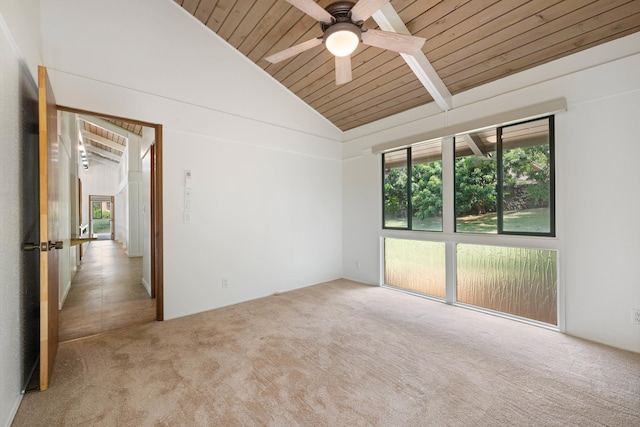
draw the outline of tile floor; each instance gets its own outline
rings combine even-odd
[[[61,342],[98,334],[145,322],[154,321],[156,317],[156,304],[142,284],[142,257],[129,258],[118,242],[110,240],[98,240],[85,245],[82,261],[60,313],[59,340]]]

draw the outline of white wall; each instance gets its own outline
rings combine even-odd
[[[20,303],[21,299],[20,294],[22,288],[20,267],[22,258],[19,209],[21,196],[19,190],[20,164],[16,159],[20,158],[20,72],[20,68],[28,64],[32,77],[37,75],[37,65],[40,57],[38,0],[0,1],[0,145],[3,154],[0,158],[0,169],[3,175],[3,180],[0,189],[0,233],[3,243],[0,247],[0,343],[0,426],[9,426],[21,400],[22,376],[22,354],[24,346],[24,332],[21,324]],[[20,60],[26,57],[26,63]]]
[[[367,147],[434,129],[563,96],[568,101],[568,111],[556,114],[557,190],[557,239],[519,240],[543,247],[558,248],[560,252],[560,295],[561,327],[569,334],[638,352],[640,348],[640,325],[631,323],[631,308],[640,308],[640,226],[636,217],[640,207],[637,188],[640,176],[637,160],[640,156],[636,123],[640,114],[640,33],[566,58],[454,97],[455,108],[451,112],[434,114],[429,106],[347,133],[344,150],[343,183],[344,277],[376,284],[380,276],[380,237],[385,235],[408,236],[404,232],[381,231],[381,160],[379,155],[366,154]],[[498,242],[503,236],[463,236],[489,244]],[[428,239],[429,233],[413,232],[412,237]],[[435,237],[455,241],[463,237],[456,235]],[[598,65],[589,68],[589,61]]]
[[[141,213],[143,252],[143,275],[142,282],[151,296],[151,223],[151,191],[151,145],[155,143],[155,129],[147,127],[143,127],[140,145],[140,151],[142,174],[142,186]]]
[[[126,0],[115,0],[108,2],[68,0],[42,1],[42,16],[43,58],[46,65],[57,70],[173,100],[182,101],[228,116],[251,119],[286,129],[292,129],[336,140],[340,138],[340,131],[329,122],[203,25],[194,25],[195,18],[172,1],[138,0],[134,2]],[[115,113],[125,106],[140,112],[134,117],[144,120],[140,115],[145,109],[124,99],[112,104]]]
[[[9,425],[20,401],[22,366],[22,337],[20,313],[20,293],[22,288],[20,267],[22,238],[21,233],[19,210],[20,203],[19,164],[15,159],[20,158],[20,118],[20,81],[19,76],[20,64],[4,26],[4,21],[0,21],[0,61],[2,78],[0,78],[0,144],[3,154],[0,158],[0,166],[3,172],[3,184],[0,188],[0,234],[4,243],[0,246],[0,275],[2,282],[0,289],[0,340],[3,344],[0,348],[0,425]]]
[[[58,250],[59,262],[59,299],[58,303],[60,309],[70,289],[72,277],[72,252],[70,244],[71,230],[71,216],[72,198],[70,181],[76,179],[72,169],[74,162],[72,157],[77,156],[77,141],[75,129],[75,122],[73,117],[67,115],[65,120],[63,120],[63,115],[58,112],[58,150],[56,151],[58,167],[58,177],[57,181],[58,189],[58,210],[60,231],[60,235],[63,236],[63,248]],[[73,253],[75,256],[75,248]]]
[[[141,213],[143,256],[143,273],[142,282],[150,295],[152,294],[151,287],[151,235],[150,231],[151,223],[151,199],[150,195],[151,173],[150,151],[147,151],[142,159],[142,190]]]
[[[381,160],[379,155],[365,153],[360,156],[345,160],[342,165],[343,187],[343,274],[346,278],[370,284],[379,284],[380,280],[380,240],[379,233],[381,222],[382,199],[381,194]]]
[[[209,138],[167,130],[165,136],[170,139],[179,139],[193,151],[189,152],[177,145],[167,145],[165,154],[171,161],[164,177],[165,217],[165,283],[181,286],[165,286],[166,309],[170,317],[220,306],[341,277],[341,180],[340,163],[335,160],[306,156],[215,138]],[[192,223],[183,223],[184,170],[192,170]],[[222,279],[228,279],[228,289],[222,289]]]
[[[640,234],[638,186],[640,182],[640,148],[637,122],[640,117],[640,84],[637,84],[640,73],[640,55],[630,60],[622,61],[617,72],[611,67],[603,67],[602,74],[594,73],[592,78],[624,78],[622,74],[629,73],[636,82],[635,90],[572,104],[559,123],[558,141],[567,141],[563,165],[564,198],[562,208],[564,215],[565,241],[564,266],[566,273],[566,313],[567,331],[571,334],[640,352],[640,324],[631,324],[631,308],[640,309]]]
[[[122,248],[126,250],[127,246],[129,230],[129,218],[126,213],[128,210],[128,186],[120,186],[114,200],[115,206],[114,210],[115,214],[113,225],[115,228],[115,239],[120,243]]]
[[[342,203],[339,131],[203,26],[193,26],[192,18],[172,2],[151,1],[102,3],[55,0],[42,4],[44,51],[59,104],[163,124],[165,295],[165,317],[171,318],[341,277],[342,273],[341,221]],[[194,175],[192,223],[183,223],[184,172],[188,168]],[[95,23],[86,22],[86,16],[101,16]],[[199,54],[205,48],[211,56],[203,59]],[[222,278],[228,279],[228,288],[222,288]],[[185,39],[193,49],[184,49]]]
[[[120,188],[127,190],[123,195],[125,202],[123,206],[123,213],[126,224],[126,232],[124,233],[126,250],[127,255],[131,257],[143,256],[142,225],[142,207],[143,187],[142,166],[140,154],[140,136],[133,134],[129,134],[126,149],[126,156],[123,156],[123,162],[126,165]]]
[[[40,21],[40,0],[2,0],[0,3],[0,13],[3,17],[7,28],[18,48],[18,55],[25,61],[34,80],[37,81],[37,67],[42,64],[41,34],[39,25]]]

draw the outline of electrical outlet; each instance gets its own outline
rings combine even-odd
[[[228,288],[228,280],[225,278],[223,278],[222,281],[222,288]]]
[[[632,322],[636,324],[640,324],[640,309],[636,308],[632,308]]]

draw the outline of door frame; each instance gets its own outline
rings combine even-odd
[[[153,128],[155,132],[155,141],[151,148],[151,181],[150,186],[151,204],[150,208],[151,218],[150,242],[151,252],[151,282],[152,294],[156,300],[156,321],[164,321],[163,262],[163,161],[162,155],[163,135],[163,125],[129,118],[80,109],[61,105],[57,105],[57,110],[73,113],[89,115],[104,118],[127,122],[147,127]]]
[[[92,230],[93,213],[92,201],[97,201],[101,202],[105,201],[109,201],[111,206],[110,213],[110,218],[111,222],[110,229],[110,240],[115,240],[115,200],[114,196],[94,195],[88,195],[89,219],[89,233],[92,238]]]

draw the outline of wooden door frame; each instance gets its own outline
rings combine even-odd
[[[151,204],[150,208],[151,218],[150,246],[151,250],[151,280],[152,294],[156,300],[156,320],[160,321],[164,320],[163,264],[163,178],[163,161],[162,157],[163,131],[162,125],[128,118],[60,105],[56,105],[57,110],[78,114],[82,114],[127,122],[153,128],[155,132],[155,141],[151,148],[151,178],[150,186]]]

